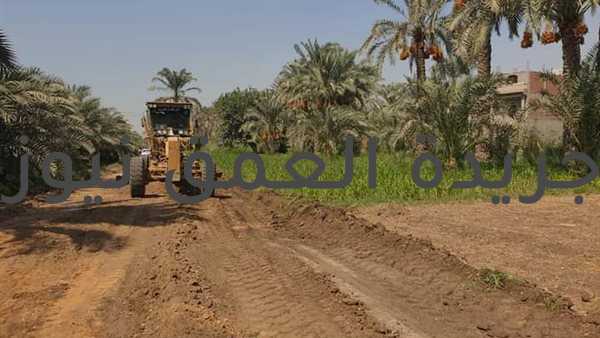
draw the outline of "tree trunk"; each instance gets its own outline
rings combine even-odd
[[[424,45],[425,44],[421,43],[418,45],[418,49],[416,58],[415,63],[416,61],[417,74],[416,72],[417,77],[417,81],[420,83],[426,80],[426,62],[424,50]]]
[[[560,31],[562,38],[563,64],[563,75],[568,76],[574,74],[576,74],[580,67],[581,61],[581,48],[580,41],[575,32],[576,24],[569,24],[561,26]]]
[[[482,49],[478,56],[477,64],[478,74],[480,76],[484,76],[489,77],[491,74],[492,47],[491,38],[492,34],[491,29],[487,34],[485,45]]]

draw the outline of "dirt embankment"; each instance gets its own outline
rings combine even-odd
[[[491,289],[480,281],[479,272],[446,251],[438,249],[429,242],[392,232],[340,210],[311,203],[290,202],[273,194],[249,193],[238,190],[221,192],[218,197],[193,206],[180,206],[168,199],[159,183],[149,187],[149,199],[129,200],[127,189],[106,192],[91,190],[77,192],[69,202],[55,206],[41,206],[0,220],[0,271],[4,277],[0,282],[0,337],[132,337],[273,336],[352,337],[379,336],[424,337],[600,337],[600,327],[574,314],[562,301],[526,283],[508,282],[504,290]],[[102,194],[105,204],[85,208],[80,201],[88,195]]]
[[[557,295],[564,295],[574,303],[574,310],[592,320],[600,322],[600,244],[600,233],[597,228],[600,215],[600,196],[588,196],[584,205],[575,205],[572,197],[548,197],[532,206],[514,204],[507,206],[499,206],[483,202],[459,203],[417,206],[407,206],[390,204],[356,209],[352,213],[374,223],[381,223],[389,230],[405,236],[414,236],[432,241],[435,246],[449,251],[474,267],[498,269],[527,280]]]

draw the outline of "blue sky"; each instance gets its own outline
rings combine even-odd
[[[159,93],[149,91],[151,77],[162,67],[187,68],[195,74],[203,91],[198,97],[207,106],[223,92],[239,87],[268,88],[284,64],[295,57],[293,44],[311,38],[318,38],[320,42],[336,41],[349,48],[359,48],[375,19],[394,18],[395,13],[368,0],[255,0],[207,1],[175,0],[169,1],[143,0],[0,0],[0,26],[12,42],[21,64],[37,66],[72,83],[90,85],[96,95],[102,97],[106,104],[125,112],[137,129],[145,101],[155,98]],[[494,38],[493,69],[505,71],[561,67],[560,45],[538,46],[528,50],[519,49],[519,40],[510,41],[507,37]],[[407,62],[385,67],[384,76],[387,81],[398,81],[409,73]],[[587,38],[586,50],[596,41],[600,17],[600,13],[587,21],[591,31]]]

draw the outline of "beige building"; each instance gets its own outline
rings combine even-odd
[[[503,86],[498,89],[499,93],[508,101],[511,107],[511,111],[515,111],[529,107],[531,102],[541,97],[544,91],[552,95],[558,93],[558,88],[549,81],[542,79],[540,72],[525,71],[508,74],[510,84]],[[539,110],[535,111],[529,111],[528,118],[528,123],[532,131],[538,135],[543,141],[551,143],[557,143],[561,141],[563,129],[562,123],[558,117],[548,112]]]

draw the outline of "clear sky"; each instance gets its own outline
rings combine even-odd
[[[70,83],[91,85],[96,95],[102,97],[106,104],[125,112],[137,129],[145,102],[160,94],[148,91],[151,78],[161,67],[186,68],[194,73],[203,92],[199,97],[203,104],[210,105],[221,93],[240,87],[267,88],[286,62],[294,58],[293,44],[311,38],[318,38],[320,42],[336,41],[349,48],[359,48],[375,19],[394,18],[395,13],[368,0],[232,0],[228,1],[186,0],[157,1],[151,0],[0,0],[0,28],[4,30],[13,44],[21,64],[37,66],[48,72],[61,76]],[[526,50],[520,48],[518,39],[511,41],[507,37],[495,38],[493,60],[495,70],[505,71],[561,67],[560,45],[539,46]],[[386,67],[384,75],[387,81],[398,81],[410,72],[405,62]],[[598,40],[599,12],[596,17],[588,19],[590,29],[585,50]]]

